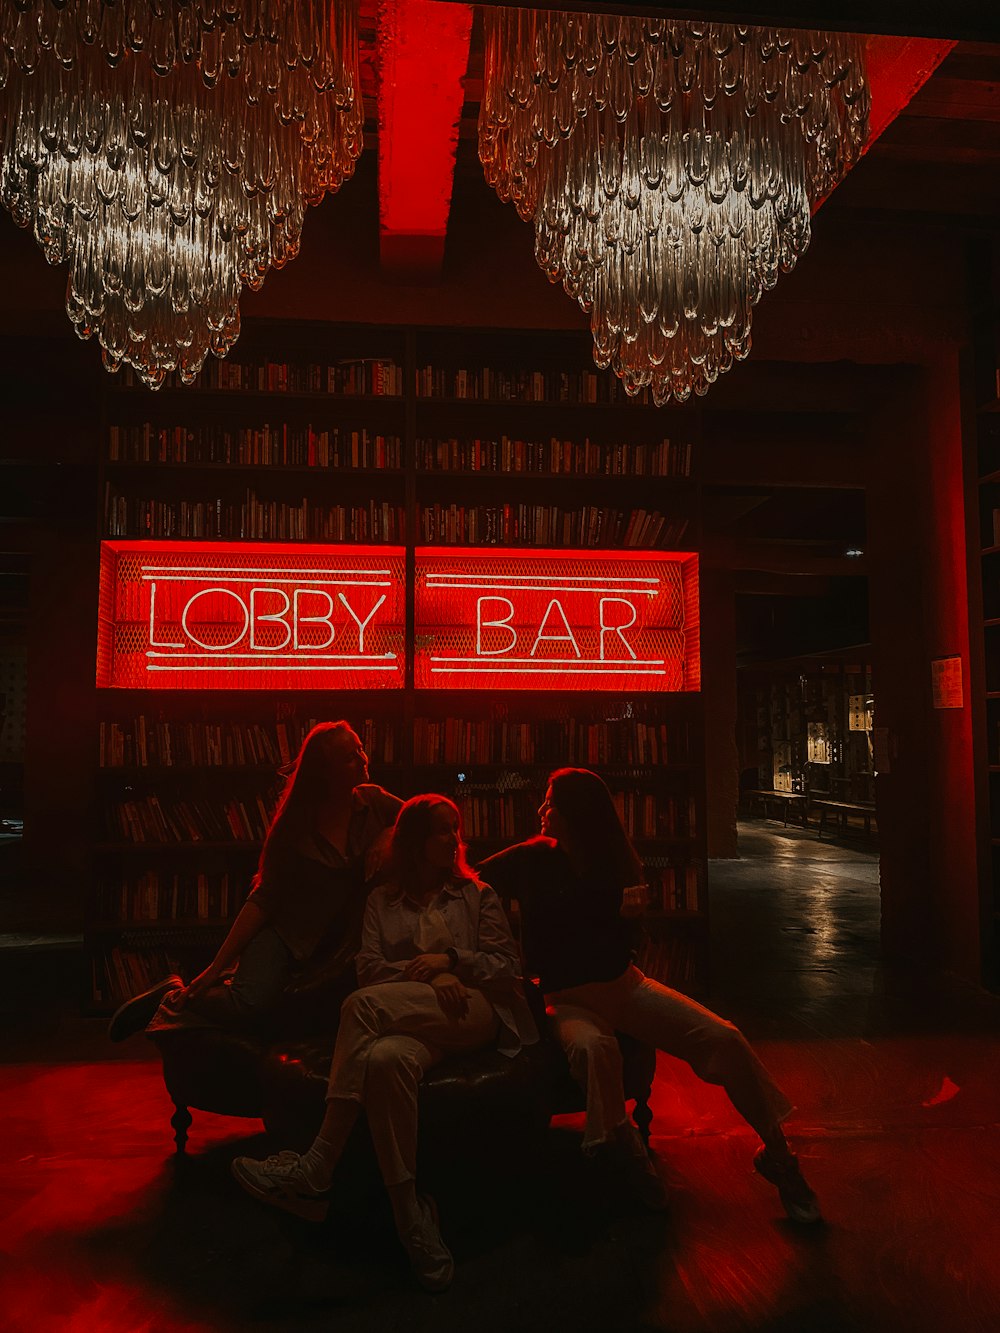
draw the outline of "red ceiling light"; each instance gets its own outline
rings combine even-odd
[[[463,80],[466,73],[473,10],[467,5],[434,3],[429,0],[388,0],[379,10],[378,41],[380,77],[379,128],[380,253],[384,270],[413,281],[435,281],[439,277],[451,202],[458,131],[464,98]]]
[[[687,553],[445,548],[417,548],[415,603],[415,685],[431,689],[491,689],[656,692],[693,691],[700,687],[698,556]]]
[[[110,541],[102,543],[97,674],[98,687],[153,689],[344,689],[401,688],[404,682],[404,551],[398,547],[331,546],[177,542],[173,543]]]

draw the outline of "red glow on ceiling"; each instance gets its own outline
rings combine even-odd
[[[379,177],[381,257],[384,268],[415,279],[436,279],[440,270],[451,202],[459,124],[464,98],[463,81],[467,66],[473,9],[463,4],[432,3],[428,0],[390,0],[379,10],[378,37],[380,80],[379,105]]]
[[[865,70],[871,97],[868,137],[861,154],[866,154],[891,123],[896,119],[957,43],[949,40],[887,36],[868,36],[865,40]],[[830,195],[826,195],[814,202],[812,212],[816,212]]]
[[[955,41],[934,39],[873,36],[866,40],[866,69],[871,95],[870,128],[869,138],[865,147],[866,152],[888,126],[908,104],[954,47]]]
[[[400,547],[174,542],[102,542],[97,673],[98,687],[153,689],[342,689],[401,688],[404,682],[404,553]]]
[[[415,685],[430,689],[491,689],[659,692],[696,691],[700,685],[698,558],[690,553],[490,549],[417,548],[415,603]]]

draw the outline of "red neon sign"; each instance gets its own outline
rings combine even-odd
[[[401,547],[320,546],[280,544],[106,541],[102,543],[97,684],[104,687],[155,689],[342,689],[401,688],[404,683],[404,553]]]
[[[665,692],[691,691],[700,688],[700,671],[697,555],[688,553],[440,548],[416,548],[415,684],[428,689],[506,689]]]

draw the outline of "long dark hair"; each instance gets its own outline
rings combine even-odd
[[[459,878],[478,879],[467,862],[460,810],[452,800],[438,793],[425,793],[411,798],[405,802],[398,812],[393,830],[389,858],[389,878],[405,893],[417,889],[420,869],[423,862],[425,844],[433,831],[433,812],[440,806],[447,806],[458,818],[458,850],[456,858],[456,870]]]
[[[599,775],[583,768],[562,768],[552,773],[549,779],[551,803],[568,827],[574,859],[587,879],[597,879],[622,887],[644,882],[645,876],[642,863],[623,826],[609,789]]]
[[[295,759],[285,771],[285,783],[267,832],[253,884],[257,886],[262,882],[274,859],[292,840],[312,830],[315,826],[319,806],[329,793],[330,743],[333,737],[347,733],[354,734],[354,730],[346,720],[317,723],[307,734]]]

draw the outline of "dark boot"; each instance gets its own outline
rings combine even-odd
[[[754,1159],[754,1169],[765,1179],[778,1189],[780,1199],[787,1215],[793,1221],[804,1224],[814,1224],[823,1220],[816,1195],[803,1177],[797,1158],[791,1152],[779,1157],[761,1147]]]
[[[618,1126],[608,1146],[615,1162],[622,1173],[632,1197],[652,1211],[664,1212],[669,1206],[666,1192],[650,1155],[641,1136],[630,1119]]]

